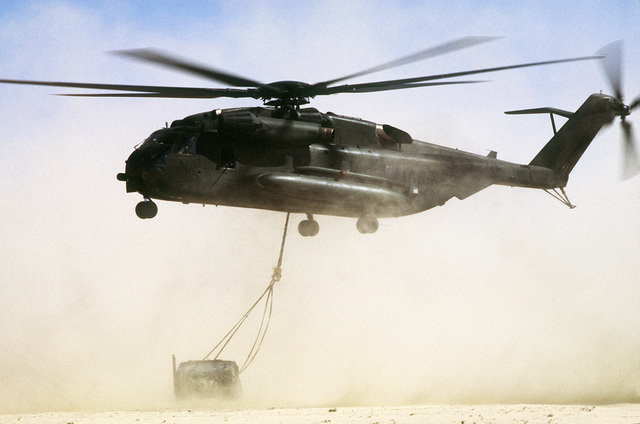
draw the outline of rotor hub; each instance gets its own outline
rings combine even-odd
[[[630,115],[630,107],[622,102],[622,98],[618,98],[611,96],[604,96],[608,99],[611,109],[616,116],[620,116],[623,121],[626,116]]]
[[[279,107],[292,106],[297,106],[309,103],[309,98],[313,96],[310,89],[311,85],[307,83],[299,81],[278,81],[268,84],[260,89],[260,97],[264,100],[266,105]]]

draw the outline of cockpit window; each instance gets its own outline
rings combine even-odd
[[[178,151],[179,154],[192,155],[196,154],[196,135],[190,134],[185,134],[182,138],[183,140]]]
[[[165,131],[166,130],[158,130],[153,133],[145,140],[143,144],[147,145],[150,144],[155,144],[161,136]]]
[[[195,154],[196,148],[196,138],[197,134],[192,134],[179,131],[170,131],[165,129],[161,129],[151,134],[143,144],[158,144],[170,146],[176,145],[178,153],[187,154]]]

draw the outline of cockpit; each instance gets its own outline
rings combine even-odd
[[[179,154],[183,154],[192,155],[196,153],[196,140],[198,134],[191,131],[177,130],[169,128],[165,128],[156,131],[149,136],[140,147],[153,145],[176,146],[175,151]]]

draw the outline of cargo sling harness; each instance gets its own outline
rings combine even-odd
[[[282,273],[281,269],[290,213],[287,213],[283,234],[278,261],[271,277],[271,281],[263,293],[242,317],[218,343],[203,359],[204,361],[217,351],[213,360],[217,359],[239,329],[259,303],[266,297],[261,323],[256,338],[244,363],[240,368],[239,373],[242,373],[255,359],[265,337],[271,318],[273,302],[273,288],[276,282],[280,280]]]

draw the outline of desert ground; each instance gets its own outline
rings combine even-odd
[[[294,408],[238,409],[186,409],[146,411],[142,410],[101,412],[57,412],[45,413],[0,415],[0,424],[23,423],[37,424],[66,423],[80,424],[103,423],[156,423],[193,424],[217,422],[232,423],[299,423],[303,424],[322,423],[434,423],[461,423],[465,424],[478,423],[578,423],[582,424],[595,423],[640,423],[640,404],[627,404],[596,406],[582,405],[521,405],[461,405],[382,407]]]

